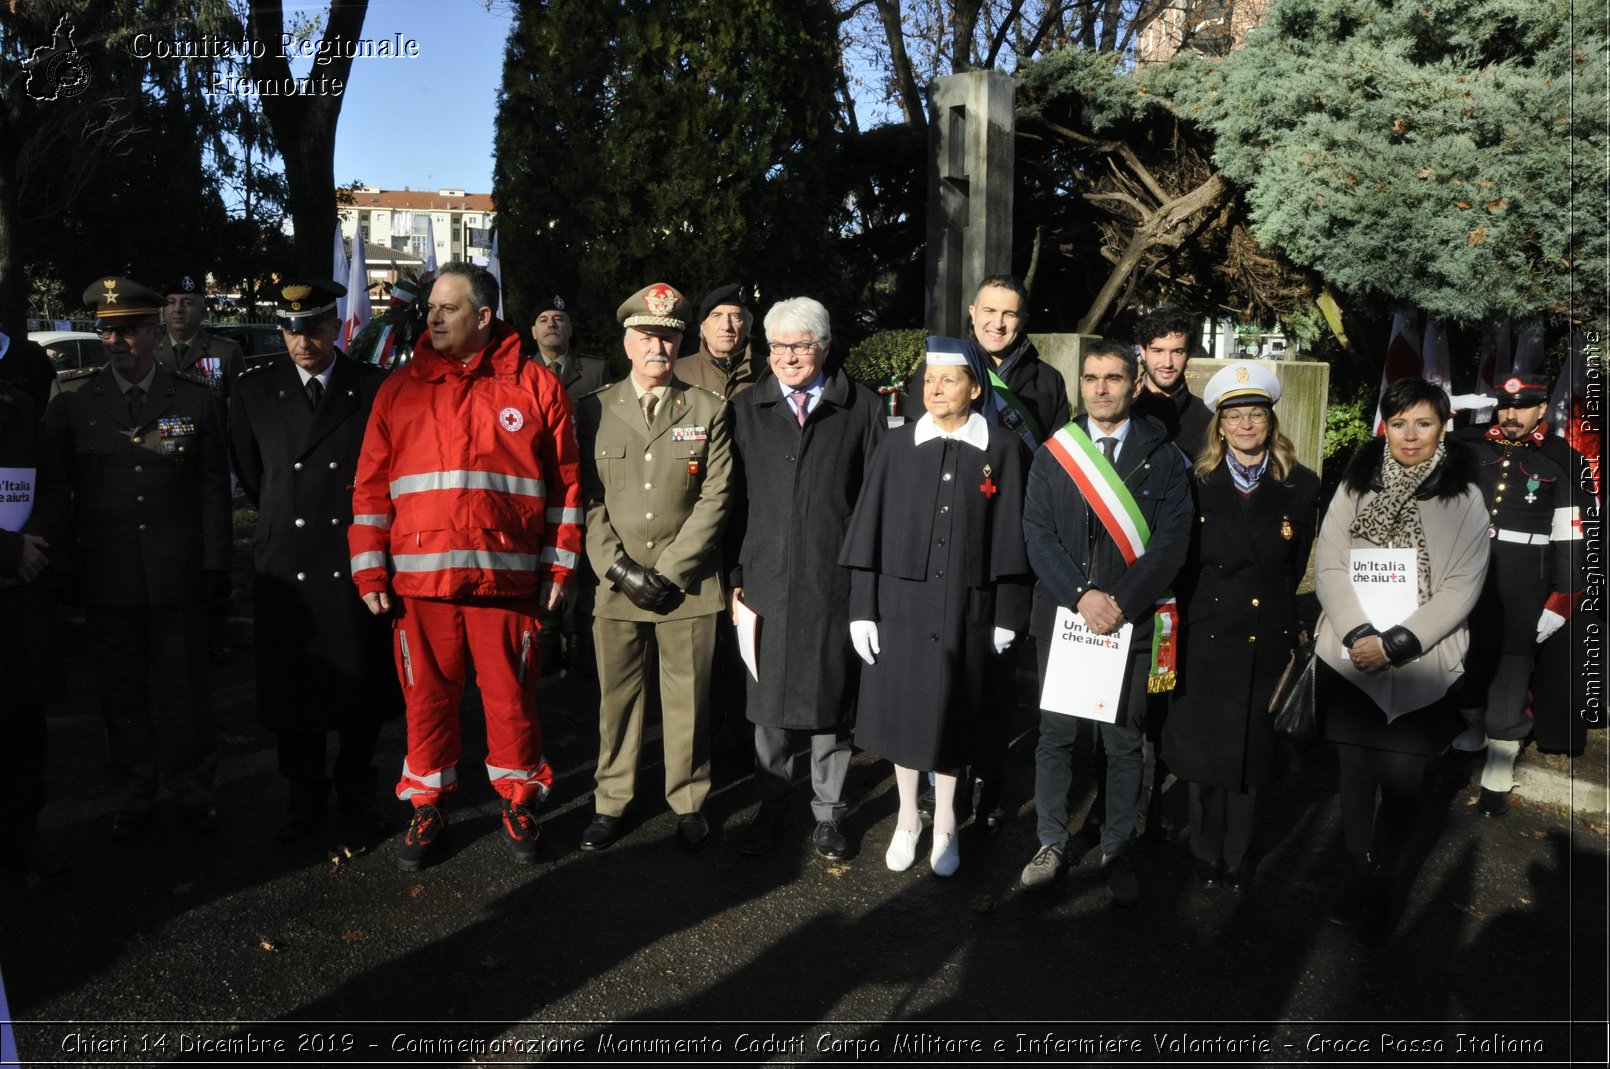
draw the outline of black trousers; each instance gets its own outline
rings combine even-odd
[[[380,732],[379,726],[337,731],[338,747],[331,776],[340,792],[345,793],[349,790],[372,791],[376,773],[372,763]],[[279,731],[277,737],[278,766],[280,773],[294,784],[323,784],[326,776],[327,738],[330,732],[302,731]]]

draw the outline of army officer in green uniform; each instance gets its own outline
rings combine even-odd
[[[729,481],[732,467],[727,403],[721,396],[675,379],[671,364],[692,309],[673,287],[659,282],[636,293],[617,310],[632,371],[624,381],[585,396],[577,405],[588,559],[600,581],[593,615],[601,701],[595,816],[582,835],[583,849],[604,848],[618,836],[621,817],[632,797],[644,716],[644,676],[651,645],[657,646],[665,760],[665,797],[678,818],[676,832],[682,846],[698,850],[708,839],[709,827],[701,809],[710,788],[708,701],[716,618],[723,607],[720,542],[729,506]]]
[[[40,503],[54,561],[70,555],[77,598],[85,606],[111,755],[120,784],[111,830],[115,838],[130,839],[145,830],[162,783],[194,828],[210,830],[218,825],[213,793],[217,758],[207,679],[206,600],[228,585],[231,547],[230,487],[222,415],[212,389],[176,375],[155,362],[154,352],[163,335],[161,295],[127,279],[108,277],[91,284],[82,300],[96,310],[96,326],[110,361],[95,374],[66,384],[45,411]]]

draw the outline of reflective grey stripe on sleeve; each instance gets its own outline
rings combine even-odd
[[[453,550],[443,552],[393,555],[393,565],[397,573],[416,573],[437,571],[454,568],[478,568],[492,570],[535,571],[539,563],[538,557],[532,554],[479,550]]]
[[[453,470],[408,475],[392,481],[390,485],[390,494],[393,499],[412,493],[451,489],[478,489],[510,494],[539,497],[545,497],[545,485],[542,479],[517,476],[494,472],[467,470]]]
[[[359,514],[353,516],[353,524],[372,526],[387,531],[391,525],[391,516],[383,514]]]
[[[370,568],[386,568],[387,556],[384,551],[368,551],[352,556],[351,561],[351,571],[355,573]]]
[[[540,556],[541,563],[554,564],[573,570],[577,567],[579,559],[578,554],[571,551],[563,550],[553,547],[542,549]]]
[[[547,508],[545,515],[546,522],[553,524],[560,524],[564,523],[577,524],[583,523],[585,519],[585,512],[581,509],[559,508]]]

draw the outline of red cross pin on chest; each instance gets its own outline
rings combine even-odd
[[[992,466],[986,464],[983,468],[984,481],[979,487],[980,492],[984,494],[987,498],[991,498],[997,493],[999,488],[992,480]]]

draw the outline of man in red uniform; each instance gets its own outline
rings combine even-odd
[[[414,805],[414,816],[398,851],[399,866],[412,872],[424,863],[446,828],[442,797],[454,789],[460,749],[459,708],[469,665],[473,662],[487,720],[487,772],[502,801],[504,831],[517,861],[534,863],[540,829],[533,814],[552,784],[530,684],[537,671],[537,615],[564,602],[582,545],[577,449],[569,402],[558,377],[536,362],[521,359],[519,332],[494,318],[499,284],[483,267],[451,262],[440,270],[429,297],[428,328],[407,367],[390,377],[375,398],[358,466],[349,534],[353,579],[372,613],[394,615],[395,655],[407,709],[407,752],[397,794]]]

